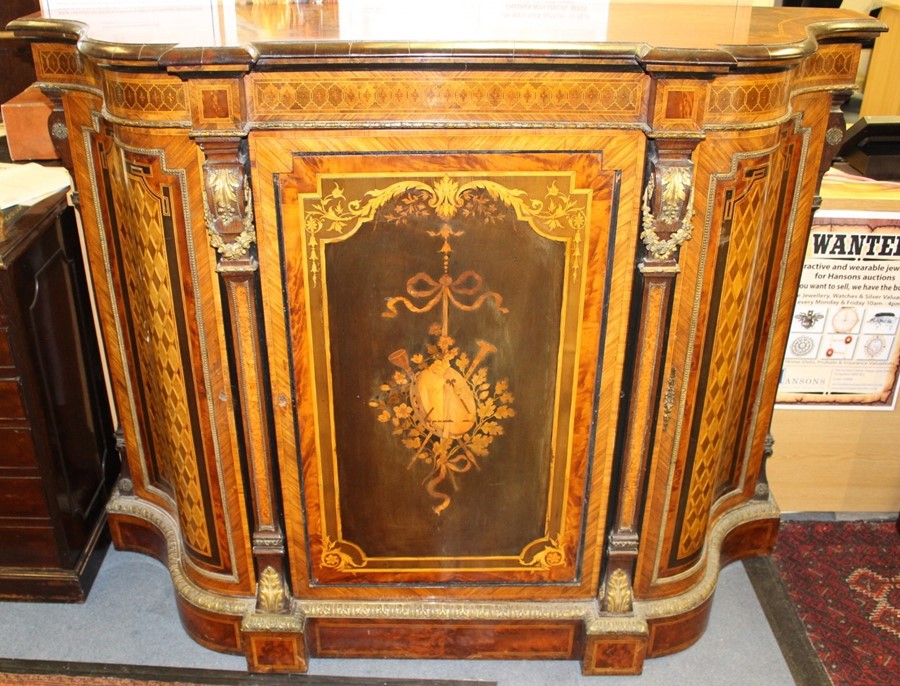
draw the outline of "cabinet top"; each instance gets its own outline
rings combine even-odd
[[[452,3],[416,0],[154,0],[122,7],[118,0],[47,0],[43,16],[34,15],[12,22],[8,28],[24,38],[77,43],[81,52],[103,60],[132,62],[133,67],[151,61],[165,67],[192,66],[205,70],[230,66],[248,68],[313,60],[316,64],[382,62],[416,63],[446,62],[485,63],[616,64],[661,68],[672,65],[729,68],[775,66],[802,58],[814,51],[818,42],[840,39],[865,41],[885,28],[869,17],[842,10],[754,7],[745,0],[716,3],[631,2],[624,0],[543,0],[539,3],[516,0],[457,0]]]

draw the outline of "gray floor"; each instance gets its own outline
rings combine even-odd
[[[219,654],[199,646],[184,633],[178,619],[168,573],[161,563],[144,555],[110,550],[85,605],[19,603],[0,603],[0,657],[151,665],[234,670],[246,670],[244,658]],[[696,645],[677,655],[647,660],[641,677],[583,678],[575,661],[466,661],[352,660],[312,659],[309,674],[417,679],[480,679],[497,681],[501,686],[563,686],[587,684],[607,686],[689,686],[707,684],[738,686],[790,686],[794,683],[741,563],[735,563],[722,570],[707,632]]]

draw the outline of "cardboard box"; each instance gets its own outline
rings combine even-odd
[[[3,120],[6,128],[7,142],[11,159],[15,161],[59,159],[49,134],[48,121],[51,111],[51,104],[41,91],[35,88],[29,88],[0,106]]]

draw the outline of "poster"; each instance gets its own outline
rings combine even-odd
[[[217,0],[127,0],[41,0],[42,16],[54,19],[73,19],[88,25],[91,39],[118,42],[147,43],[177,43],[187,46],[214,46],[237,43],[237,31],[234,2],[223,2]]]
[[[808,245],[797,299],[793,314],[776,402],[782,407],[893,409],[897,395],[897,375],[900,356],[900,213],[868,213],[834,210],[817,213]]]

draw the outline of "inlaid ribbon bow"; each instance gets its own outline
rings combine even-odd
[[[424,313],[434,308],[439,302],[443,302],[445,309],[450,302],[456,308],[462,311],[475,311],[488,299],[492,300],[499,311],[505,313],[509,310],[502,306],[503,299],[498,293],[491,291],[481,294],[470,304],[462,303],[456,296],[475,296],[483,290],[483,281],[481,276],[472,270],[467,270],[454,279],[448,274],[443,274],[438,281],[424,272],[417,273],[407,281],[407,294],[416,299],[429,299],[423,306],[417,306],[407,297],[399,296],[390,298],[386,304],[386,310],[382,313],[382,317],[391,318],[398,316],[397,306],[401,304],[414,313]]]

